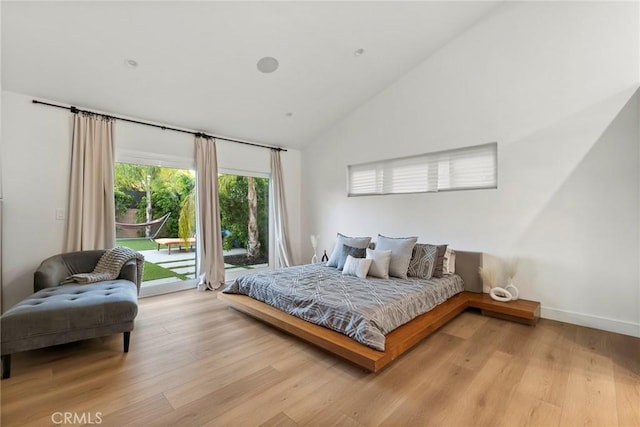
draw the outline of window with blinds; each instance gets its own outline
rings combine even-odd
[[[497,188],[497,143],[492,143],[402,158],[393,159],[348,166],[348,196],[433,192],[457,190]]]

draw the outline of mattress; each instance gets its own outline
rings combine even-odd
[[[411,278],[407,279],[392,278],[382,279],[369,277],[365,279],[343,275],[340,270],[319,263],[274,270],[269,270],[247,275],[237,279],[223,290],[224,293],[245,295],[270,305],[289,314],[318,325],[323,326],[346,335],[358,342],[380,351],[385,350],[385,335],[398,327],[427,312],[453,296],[463,291],[464,287],[462,278],[454,274],[427,280]]]

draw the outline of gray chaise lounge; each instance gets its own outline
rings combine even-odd
[[[9,378],[11,366],[11,354],[75,341],[120,333],[124,333],[124,352],[128,352],[130,332],[134,327],[134,320],[138,312],[137,299],[140,285],[137,281],[137,266],[135,260],[130,260],[121,268],[119,277],[115,280],[86,284],[59,285],[65,278],[73,274],[91,272],[106,250],[94,250],[55,255],[43,261],[34,274],[34,294],[22,301],[1,316],[1,336],[2,378]]]

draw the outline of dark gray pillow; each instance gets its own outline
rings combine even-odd
[[[437,251],[437,256],[434,270],[433,277],[438,278],[442,278],[444,274],[444,258],[448,244],[442,245],[436,245]]]
[[[337,270],[343,270],[347,257],[350,255],[355,258],[365,258],[366,254],[366,248],[358,248],[350,246],[343,244],[337,256]]]

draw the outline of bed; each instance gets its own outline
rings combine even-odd
[[[301,266],[249,275],[234,281],[218,297],[234,308],[318,346],[373,372],[377,372],[469,306],[469,293],[483,292],[477,269],[482,265],[482,253],[456,251],[456,274],[439,279],[424,280],[416,279],[363,279],[342,275],[339,270],[319,264]]]

